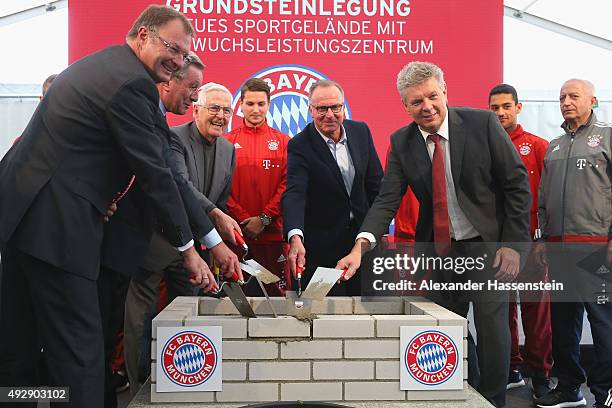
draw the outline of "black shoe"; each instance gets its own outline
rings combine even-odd
[[[537,407],[544,408],[569,408],[586,406],[586,401],[578,387],[561,387],[557,386],[557,387],[544,396],[535,399],[534,402]]]
[[[522,376],[520,371],[516,370],[510,370],[506,389],[508,390],[511,389],[523,386],[525,385],[525,382]]]
[[[128,389],[130,385],[128,380],[127,377],[123,371],[115,371],[117,372],[113,372],[113,379],[115,386],[115,390],[118,394]]]
[[[542,376],[532,377],[533,398],[535,399],[540,398],[550,392],[552,388],[551,385],[551,381],[549,377]]]

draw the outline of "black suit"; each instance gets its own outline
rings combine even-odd
[[[108,48],[76,62],[60,74],[34,114],[19,142],[12,147],[0,163],[0,245],[2,249],[3,274],[0,332],[12,334],[0,336],[0,385],[36,384],[30,359],[37,354],[37,346],[29,339],[40,339],[44,348],[52,385],[70,386],[72,406],[102,407],[103,364],[102,337],[96,283],[100,267],[101,248],[104,225],[103,216],[116,193],[122,190],[133,173],[142,182],[146,196],[155,203],[155,211],[168,223],[167,236],[175,246],[186,245],[191,239],[192,235],[176,184],[162,157],[162,148],[154,136],[159,96],[153,79],[129,47],[125,45]]]
[[[362,122],[346,120],[342,123],[346,131],[348,148],[355,171],[350,197],[346,189],[339,167],[330,150],[312,122],[288,143],[287,187],[282,197],[283,227],[283,235],[287,238],[287,233],[293,229],[300,229],[304,234],[304,243],[306,251],[306,261],[305,284],[318,266],[335,267],[337,261],[347,253],[353,245],[357,230],[378,193],[382,176],[382,168],[368,126]],[[333,288],[340,294],[343,286],[349,286],[348,291],[352,294],[359,294],[360,290],[359,276],[355,276],[345,284]],[[353,219],[349,219],[352,211]]]
[[[530,241],[529,227],[531,202],[528,175],[516,150],[495,116],[492,112],[467,108],[449,107],[448,112],[449,137],[452,175],[459,206],[485,243],[501,242],[518,249],[523,249],[517,243]],[[415,122],[397,131],[391,137],[391,150],[380,192],[360,229],[361,232],[371,232],[378,239],[386,230],[399,205],[400,201],[409,185],[420,202],[416,236],[416,242],[433,242],[432,169],[432,165],[424,138]],[[509,367],[510,340],[508,326],[508,307],[503,300],[504,294],[496,294],[496,301],[474,302],[475,323],[478,330],[478,357],[481,373],[479,391],[498,406],[505,405],[505,389]],[[465,316],[467,312],[468,303],[452,295],[443,299],[434,297],[442,305]],[[471,248],[489,252],[488,246],[470,244]]]
[[[154,230],[167,226],[168,220],[158,220],[155,214],[154,202],[147,198],[137,179],[124,198],[118,202],[118,209],[116,213],[105,226],[101,262],[101,270],[98,282],[98,292],[104,337],[105,357],[105,408],[112,408],[117,406],[115,387],[112,369],[112,359],[114,355],[117,336],[124,323],[124,310],[130,277],[144,279],[148,272],[140,267],[148,254],[154,252],[157,257],[163,257],[175,260],[175,264],[179,265],[180,271],[185,276],[183,294],[189,294],[193,288],[188,279],[188,275],[182,267],[182,262],[177,250],[164,241],[165,245],[156,245],[152,252],[152,242],[159,242],[162,238],[158,235],[152,239]],[[168,127],[165,117],[160,112],[156,119],[156,132],[165,162],[170,169],[177,185],[195,237],[200,239],[210,232],[214,227],[200,204],[201,198],[182,172],[184,165],[178,160],[171,147],[181,141]],[[127,337],[124,332],[124,343]],[[128,352],[127,346],[123,349]]]

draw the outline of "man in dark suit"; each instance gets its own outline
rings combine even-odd
[[[494,258],[487,270],[498,269],[495,278],[504,281],[514,281],[519,270],[520,257],[517,243],[530,241],[529,230],[530,193],[527,173],[515,149],[492,112],[467,108],[447,107],[446,87],[441,69],[432,63],[412,62],[399,71],[397,84],[404,106],[414,122],[391,135],[391,150],[380,193],[366,217],[351,253],[337,263],[339,268],[348,267],[349,276],[359,267],[362,251],[372,248],[387,229],[408,186],[417,196],[420,206],[416,235],[416,242],[434,242],[438,254],[452,256],[474,256],[488,250],[486,243],[500,243],[488,259]],[[434,299],[449,309],[466,316],[468,308],[468,300],[480,300],[473,302],[475,322],[478,333],[478,364],[481,374],[478,390],[490,401],[499,407],[504,406],[509,363],[510,341],[508,323],[507,292],[498,292],[486,300],[465,298],[462,293],[434,294]],[[459,254],[460,248],[467,248],[467,253]]]
[[[211,82],[199,88],[202,78],[202,72],[195,65],[182,79],[189,81],[190,77],[198,78],[198,85],[187,95],[194,104],[194,121],[172,128],[172,149],[178,173],[189,181],[189,187],[197,198],[201,211],[209,215],[223,236],[233,241],[233,230],[241,231],[239,225],[230,217],[223,213],[231,188],[231,182],[235,161],[235,151],[233,145],[221,137],[230,117],[223,112],[225,108],[231,113],[231,93],[223,86]],[[132,393],[138,392],[140,383],[148,376],[139,374],[139,367],[150,367],[150,347],[141,349],[143,334],[149,345],[151,336],[146,329],[155,310],[159,299],[159,285],[162,277],[165,279],[169,302],[177,296],[189,296],[194,294],[188,275],[184,269],[178,253],[161,234],[155,233],[147,254],[140,266],[138,276],[134,277],[129,286],[125,308],[124,338],[126,367]],[[165,84],[159,84],[162,103],[167,109],[176,114],[184,114],[186,111],[185,98],[174,104],[177,84],[171,84],[171,88],[165,89]],[[209,113],[216,107],[221,107],[217,113]],[[221,123],[221,126],[210,126],[210,122]],[[215,257],[223,254],[213,251]]]
[[[70,405],[77,407],[101,407],[103,403],[103,343],[96,282],[99,273],[104,217],[115,194],[123,189],[133,174],[141,181],[144,192],[152,202],[170,242],[181,250],[187,268],[201,284],[210,272],[193,247],[192,232],[172,173],[165,163],[155,127],[159,114],[156,82],[169,81],[171,73],[181,68],[190,46],[193,29],[184,16],[169,7],[151,6],[141,14],[128,34],[126,45],[111,47],[76,62],[59,75],[38,108],[19,142],[9,151],[0,164],[0,239],[3,267],[0,319],[0,332],[12,334],[0,336],[0,385],[37,385],[32,364],[42,343],[49,374],[49,385],[70,387]]]
[[[317,266],[334,267],[337,260],[352,247],[358,229],[379,190],[382,169],[368,126],[364,123],[345,119],[344,93],[340,85],[334,81],[322,80],[312,84],[309,93],[310,113],[314,120],[288,143],[287,188],[282,198],[283,232],[290,244],[288,260],[291,272],[295,276],[296,264],[301,267],[306,266],[302,284],[307,284]],[[348,282],[335,286],[331,293],[337,295],[360,295],[360,279],[354,279]]]

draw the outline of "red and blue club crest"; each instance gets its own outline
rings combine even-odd
[[[449,336],[441,332],[433,330],[428,330],[418,334],[412,338],[408,344],[404,353],[404,362],[408,372],[413,379],[422,384],[432,386],[438,385],[443,383],[453,376],[458,366],[458,348]]]
[[[253,77],[262,79],[267,82],[271,89],[270,102],[270,108],[267,114],[267,121],[270,126],[292,137],[303,130],[312,119],[308,107],[308,92],[312,84],[321,79],[328,79],[325,75],[307,66],[288,64],[290,65],[278,65],[269,67],[253,75]],[[243,115],[240,107],[240,87],[233,96],[232,105],[235,113],[231,119],[228,128],[233,129],[241,124]],[[351,119],[350,107],[345,99],[346,119]]]
[[[168,340],[162,350],[162,370],[169,380],[178,385],[188,387],[192,387],[200,385],[206,382],[212,375],[217,367],[218,359],[217,351],[212,341],[206,336],[201,333],[194,331],[184,331],[176,334]]]

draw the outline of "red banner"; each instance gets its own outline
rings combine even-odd
[[[268,118],[271,125],[292,136],[310,121],[307,109],[306,92],[312,81],[321,78],[335,79],[344,87],[348,117],[367,122],[371,128],[380,157],[384,159],[390,133],[411,121],[403,107],[395,84],[397,73],[406,63],[416,60],[434,62],[445,71],[450,105],[486,107],[489,89],[501,81],[503,65],[503,0],[476,2],[461,2],[453,0],[169,0],[165,3],[184,13],[192,22],[196,31],[192,48],[206,64],[204,82],[213,81],[227,86],[234,94],[236,105],[238,91],[243,82],[253,76],[263,77],[272,87],[272,104]],[[123,43],[132,23],[150,1],[138,0],[123,1],[69,0],[69,58],[71,62],[107,46]],[[186,117],[170,119],[175,124],[186,122]],[[240,119],[238,111],[231,124],[234,128]]]

